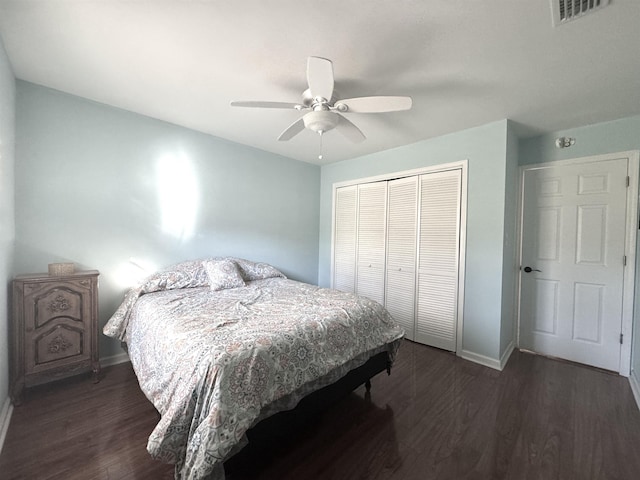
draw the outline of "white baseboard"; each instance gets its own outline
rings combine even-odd
[[[497,370],[502,371],[506,365],[515,347],[515,343],[512,340],[499,360],[489,357],[465,350],[461,352],[460,356],[465,359]]]
[[[107,357],[100,358],[100,363],[101,367],[106,367],[122,363],[128,362],[130,361],[127,353],[124,352],[119,354]]]
[[[9,396],[5,400],[1,410],[0,411],[0,453],[3,447],[12,414],[13,410],[13,404],[12,406]]]
[[[460,357],[467,360],[501,371],[502,370],[501,361],[496,359],[465,350],[462,350]]]
[[[640,380],[636,371],[632,370],[629,377],[630,386],[635,398],[637,406],[640,410]]]
[[[500,359],[500,366],[499,370],[503,370],[515,348],[515,342],[512,340],[507,347]]]

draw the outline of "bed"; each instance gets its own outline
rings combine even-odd
[[[224,479],[223,463],[246,444],[246,432],[262,420],[276,413],[294,408],[301,399],[352,375],[360,385],[378,371],[391,366],[404,333],[381,305],[364,297],[290,280],[271,265],[235,258],[214,257],[177,264],[153,275],[127,293],[123,302],[105,326],[103,332],[125,343],[141,389],[160,414],[160,420],[148,439],[147,449],[154,458],[175,465],[175,478],[181,480]],[[380,369],[380,357],[386,361]]]

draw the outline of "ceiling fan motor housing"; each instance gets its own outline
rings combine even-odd
[[[338,115],[332,111],[324,110],[319,110],[317,111],[312,111],[304,115],[303,119],[305,127],[317,133],[322,133],[331,130],[337,126],[339,119]]]

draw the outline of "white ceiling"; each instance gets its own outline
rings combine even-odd
[[[314,163],[329,163],[426,139],[507,118],[517,122],[521,135],[528,136],[640,114],[640,0],[611,0],[611,5],[560,27],[553,27],[550,0],[200,0],[13,0],[0,0],[0,33],[17,78],[166,121],[299,160]],[[308,129],[287,142],[276,141],[281,132],[302,114],[294,110],[230,108],[231,100],[257,100],[299,102],[306,85],[306,60],[311,54],[333,60],[337,92],[341,98],[375,95],[407,95],[413,97],[412,111],[377,114],[347,114],[368,138],[362,144],[351,144],[339,132],[330,131],[323,137],[324,160],[318,161],[319,137]]]

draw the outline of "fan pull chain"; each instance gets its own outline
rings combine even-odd
[[[322,150],[323,143],[322,140],[324,131],[320,130],[318,132],[320,136],[320,152],[318,156],[318,159],[321,160],[323,159]]]

